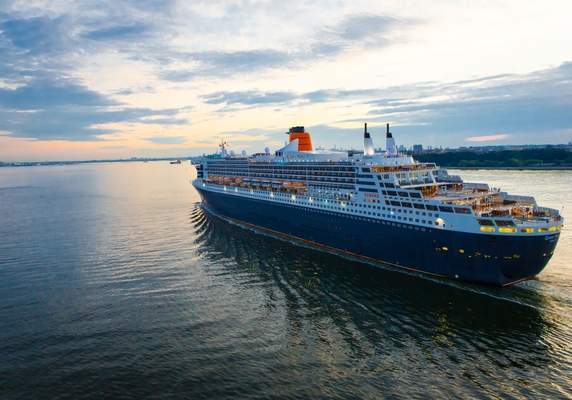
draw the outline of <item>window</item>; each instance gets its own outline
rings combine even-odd
[[[509,220],[496,220],[495,222],[497,226],[515,226],[514,222]]]

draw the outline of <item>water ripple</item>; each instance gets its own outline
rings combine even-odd
[[[130,165],[96,165],[73,169],[72,165],[37,177],[19,175],[23,188],[0,191],[0,277],[0,398],[145,398],[150,397],[199,398],[400,398],[407,397],[490,398],[572,397],[572,304],[567,285],[543,278],[512,288],[491,288],[420,276],[338,255],[227,222],[202,207],[183,169],[174,169],[168,164],[134,164]],[[16,186],[15,179],[0,176],[0,187]]]

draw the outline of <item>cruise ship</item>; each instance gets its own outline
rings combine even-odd
[[[398,153],[393,136],[387,123],[385,152],[375,153],[372,139],[365,123],[363,152],[313,150],[311,135],[301,126],[288,129],[288,144],[272,153],[267,148],[264,152],[247,156],[244,151],[239,155],[227,151],[226,143],[222,142],[220,153],[204,157],[194,165],[198,176],[191,182],[198,192],[206,209],[229,220],[339,252],[412,271],[463,281],[505,286],[532,279],[544,269],[554,252],[564,221],[558,210],[539,206],[533,197],[509,194],[487,184],[466,182],[433,163],[420,163],[407,154]]]

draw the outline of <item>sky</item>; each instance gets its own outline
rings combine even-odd
[[[363,148],[363,123],[367,123],[375,147],[384,147],[386,123],[390,124],[396,144],[451,147],[514,144],[555,144],[572,142],[572,5],[569,0],[524,0],[340,1],[330,0],[240,1],[112,0],[93,1],[1,0],[0,5],[0,162],[194,156],[216,152],[221,139],[227,142],[229,150],[252,153],[283,147],[289,127],[305,125],[316,147]]]

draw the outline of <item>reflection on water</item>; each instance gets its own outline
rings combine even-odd
[[[394,397],[559,398],[572,397],[572,328],[570,248],[562,245],[571,239],[567,226],[553,260],[538,279],[509,288],[479,286],[415,275],[368,264],[277,238],[227,222],[203,209],[189,182],[192,171],[165,163],[129,163],[0,170],[0,398],[137,398],[162,397],[185,398],[373,398]],[[518,193],[536,183],[544,195],[555,181],[565,182],[567,175],[549,174],[540,183],[526,174],[505,176],[506,182],[522,186]],[[569,198],[556,192],[557,201],[572,211]],[[544,199],[539,203],[555,206]]]
[[[571,358],[566,344],[572,339],[569,329],[561,330],[562,317],[545,312],[551,299],[529,290],[524,295],[517,290],[471,286],[459,287],[442,282],[366,265],[355,261],[283,241],[229,223],[199,208],[191,218],[197,229],[198,251],[218,274],[242,278],[234,283],[247,286],[258,285],[264,288],[264,294],[252,306],[282,317],[287,345],[300,349],[298,356],[324,374],[322,384],[335,388],[338,393],[358,384],[362,393],[371,395],[377,388],[394,389],[393,394],[421,395],[428,392],[448,394],[453,387],[455,393],[498,393],[560,395],[571,394],[569,377],[559,376],[556,367],[564,364],[569,370]]]

